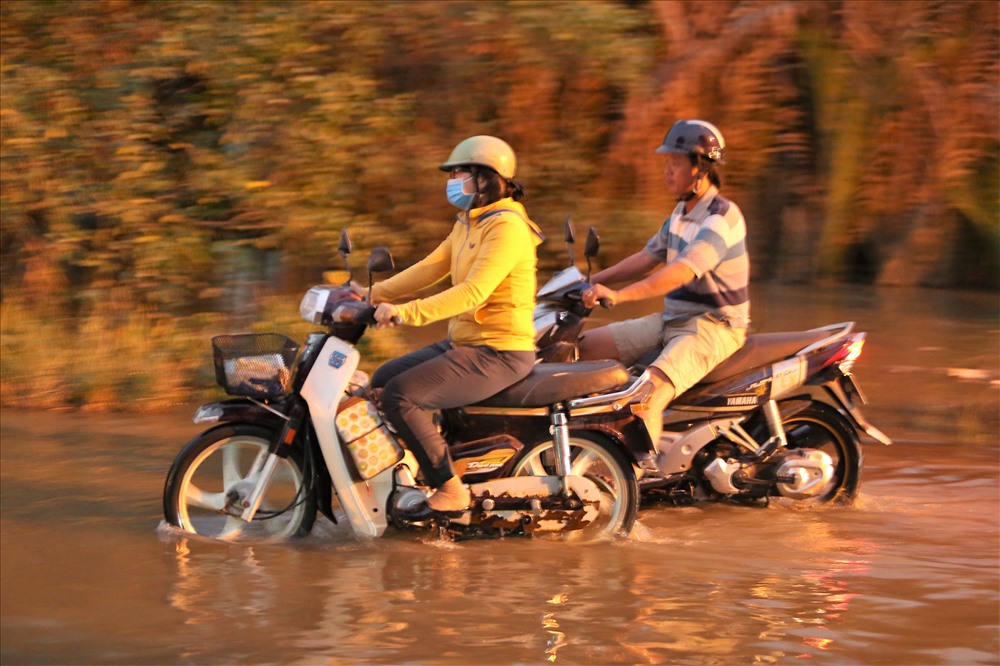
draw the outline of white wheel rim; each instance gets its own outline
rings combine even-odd
[[[188,468],[180,481],[177,499],[178,526],[185,531],[223,540],[234,540],[248,535],[256,539],[281,539],[289,537],[298,529],[305,508],[301,502],[283,514],[267,520],[256,519],[248,523],[239,518],[240,506],[231,506],[226,515],[221,514],[226,507],[227,493],[240,483],[244,488],[253,486],[258,475],[249,473],[256,458],[267,455],[268,442],[260,438],[248,436],[234,436],[214,443],[199,454]],[[291,496],[275,502],[274,497],[278,488],[292,487],[297,491],[302,485],[301,473],[289,459],[281,459],[258,513],[283,509],[291,502]],[[221,457],[218,470],[213,470],[210,477],[204,476],[204,467],[212,456]],[[191,508],[199,509],[205,512],[192,515]],[[204,490],[199,484],[207,486],[211,483],[210,490]],[[291,494],[292,490],[286,490],[285,495]]]
[[[627,480],[610,454],[601,447],[586,439],[571,437],[569,445],[571,462],[569,474],[588,478],[596,484],[601,493],[601,518],[607,517],[607,523],[597,528],[599,533],[611,536],[620,531],[627,508],[626,503],[621,496]],[[545,467],[542,458],[547,452],[553,452],[553,446],[550,442],[539,445],[520,461],[514,470],[513,475],[547,476],[552,473]],[[585,535],[594,531],[590,528],[579,531]],[[582,534],[567,531],[566,535],[582,536]]]

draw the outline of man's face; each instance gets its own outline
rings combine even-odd
[[[668,153],[665,158],[664,174],[667,190],[671,194],[676,198],[681,198],[691,191],[694,185],[696,168],[692,165],[688,154]]]

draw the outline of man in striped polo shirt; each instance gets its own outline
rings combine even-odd
[[[584,294],[584,303],[591,307],[601,298],[615,304],[664,296],[664,312],[615,323],[587,332],[581,340],[581,360],[615,358],[629,365],[651,349],[662,348],[662,352],[649,367],[654,387],[643,416],[654,443],[658,442],[662,427],[661,413],[673,398],[693,386],[744,344],[749,318],[749,268],[744,217],[736,204],[720,195],[717,166],[724,163],[725,141],[716,126],[701,120],[680,120],[669,130],[656,152],[666,155],[665,179],[668,190],[679,202],[669,217],[642,250],[593,275],[593,287]],[[605,285],[629,283],[616,291]]]

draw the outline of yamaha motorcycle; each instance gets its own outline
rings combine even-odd
[[[860,408],[868,402],[851,370],[861,354],[867,334],[854,330],[855,322],[845,322],[802,331],[749,334],[744,346],[692,388],[675,398],[663,413],[663,432],[657,443],[650,442],[643,424],[644,443],[629,443],[634,450],[648,446],[649,457],[640,460],[639,479],[643,500],[662,500],[685,504],[701,500],[813,502],[851,503],[859,491],[863,467],[860,432],[887,446],[892,440],[867,421]],[[582,293],[590,287],[590,262],[600,248],[596,231],[591,227],[586,243],[587,275],[582,274],[574,265],[572,248],[575,234],[567,217],[566,238],[571,263],[538,290],[535,321],[539,360],[572,362],[578,359],[578,341],[591,309],[583,305]],[[635,414],[642,410],[640,399],[652,391],[647,367],[660,352],[654,349],[628,369],[632,379],[624,393],[632,397],[611,406]],[[570,401],[571,414],[585,424],[588,417],[580,410],[592,408],[590,397]]]
[[[480,403],[442,411],[440,425],[458,473],[474,498],[468,511],[414,522],[401,518],[400,511],[416,506],[430,494],[413,456],[369,397],[367,376],[358,370],[361,353],[357,345],[373,320],[374,308],[352,287],[350,277],[345,285],[315,285],[301,300],[300,315],[324,329],[309,335],[302,347],[288,337],[276,333],[216,336],[213,340],[216,381],[233,398],[204,405],[195,413],[194,422],[211,426],[181,449],[167,474],[163,498],[165,519],[182,530],[218,539],[279,538],[308,535],[319,512],[334,522],[345,520],[358,537],[379,537],[392,530],[425,529],[456,538],[547,535],[566,540],[601,540],[630,533],[639,505],[637,471],[650,460],[650,447],[639,418],[622,408],[637,391],[625,367],[614,361],[539,364],[526,379]],[[376,248],[368,260],[368,276],[392,269],[392,258],[386,248]],[[339,249],[346,263],[353,246],[345,229]]]

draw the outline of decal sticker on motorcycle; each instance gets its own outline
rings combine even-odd
[[[507,460],[510,456],[505,456],[504,458],[496,459],[497,458],[492,459],[474,460],[469,462],[466,468],[466,472],[476,472],[491,471],[500,468]]]
[[[333,367],[338,369],[343,366],[347,359],[346,355],[338,351],[331,352],[329,359],[329,365]]]
[[[726,397],[726,406],[751,406],[759,404],[767,395],[769,380],[763,380],[751,386],[745,393]]]
[[[807,362],[804,357],[799,356],[776,363],[772,366],[772,398],[777,398],[801,385],[806,375]]]
[[[457,475],[472,474],[485,474],[499,470],[504,466],[517,451],[510,448],[503,448],[477,458],[459,458],[454,461],[455,470]]]

